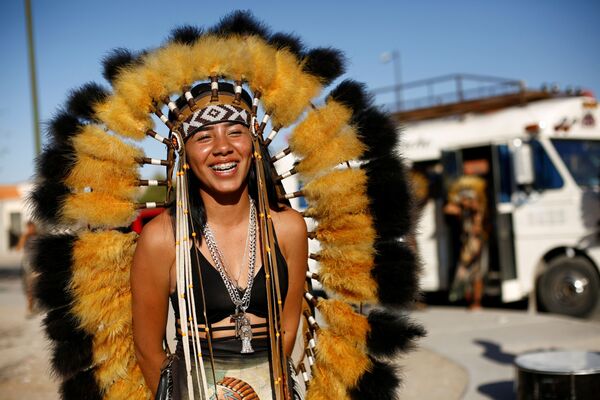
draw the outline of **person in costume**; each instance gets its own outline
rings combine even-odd
[[[201,352],[213,358],[206,372],[209,384],[226,376],[232,376],[248,383],[262,400],[271,398],[266,319],[268,311],[266,301],[265,270],[259,248],[256,204],[258,200],[250,127],[251,99],[245,92],[239,105],[230,104],[235,100],[234,86],[221,83],[219,97],[211,101],[210,85],[204,84],[192,90],[197,107],[182,124],[184,146],[188,165],[190,212],[196,233],[192,253],[193,295],[198,311],[205,303],[208,322],[201,320]],[[175,260],[175,208],[163,213],[146,225],[138,241],[131,274],[133,317],[133,331],[137,358],[149,388],[155,393],[158,385],[160,369],[166,358],[163,346],[169,296],[172,301],[178,325],[181,321],[176,289],[177,283]],[[307,242],[306,225],[300,213],[270,198],[270,213],[275,230],[275,256],[279,261],[279,286],[282,292],[283,308],[280,322],[285,356],[291,355],[301,314],[301,306],[307,263]],[[175,398],[187,398],[185,374],[176,374]],[[180,342],[176,352],[176,371],[185,372],[183,348]],[[187,112],[184,98],[177,102],[181,112]],[[177,326],[178,340],[186,340]],[[210,327],[210,346],[205,330]],[[201,394],[196,386],[196,397]]]
[[[72,92],[61,110],[49,123],[50,141],[37,162],[36,185],[31,197],[36,218],[48,228],[36,244],[34,264],[40,276],[37,286],[38,299],[47,312],[43,325],[53,345],[52,368],[60,380],[61,399],[126,400],[176,397],[207,400],[220,393],[235,399],[288,400],[306,395],[308,400],[396,400],[400,381],[393,359],[409,350],[425,330],[406,315],[418,295],[419,256],[409,242],[414,230],[413,200],[404,165],[396,150],[399,136],[394,120],[374,104],[364,85],[348,79],[323,93],[344,71],[344,58],[338,50],[326,47],[307,49],[295,35],[270,31],[246,12],[234,12],[206,30],[188,26],[176,28],[162,47],[137,53],[117,48],[104,60],[104,75],[111,88],[91,82]],[[172,355],[162,347],[169,297],[177,315],[178,344]],[[141,208],[169,207],[149,224],[140,237],[127,229]],[[166,186],[166,201],[140,202],[137,189],[148,186]],[[150,137],[164,145],[165,158],[149,158],[135,143]],[[273,155],[268,150],[278,132],[290,128],[289,146]],[[141,179],[139,167],[166,168],[166,180]],[[305,197],[307,208],[300,214],[285,204],[295,197]],[[307,262],[307,239],[319,242],[308,257],[318,268],[305,274]],[[304,186],[285,191],[283,182],[295,174]],[[314,281],[320,282],[330,298],[317,297],[309,288]],[[276,171],[273,165],[293,156],[292,167]],[[161,135],[156,123],[163,123],[169,133]],[[302,218],[311,220],[309,233]]]
[[[23,251],[22,259],[21,263],[23,287],[27,302],[27,309],[26,314],[27,318],[31,318],[36,312],[34,292],[34,287],[37,274],[33,269],[31,264],[32,252],[35,239],[38,235],[36,226],[33,221],[28,221],[26,224],[26,229],[21,236],[15,248],[18,251]]]
[[[461,224],[461,246],[455,275],[450,292],[450,301],[456,301],[466,299],[470,309],[476,310],[481,308],[481,301],[483,294],[483,277],[484,273],[482,255],[486,238],[486,233],[484,227],[484,222],[486,210],[485,179],[472,175],[465,175],[456,180],[450,187],[447,204],[444,209],[445,213],[458,218]]]

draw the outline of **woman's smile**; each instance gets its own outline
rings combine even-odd
[[[215,164],[209,167],[214,170],[218,175],[230,175],[230,174],[235,172],[238,164],[238,162],[225,162],[221,163]]]

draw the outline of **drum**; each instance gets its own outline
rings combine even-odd
[[[595,400],[600,399],[600,353],[580,351],[549,351],[545,352],[530,353],[518,356],[515,360],[517,379],[517,400]]]

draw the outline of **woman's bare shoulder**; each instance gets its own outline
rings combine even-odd
[[[272,210],[271,212],[278,240],[283,249],[288,248],[295,247],[299,244],[303,245],[307,238],[307,226],[302,214],[290,207],[284,206],[281,210],[277,211]]]
[[[175,241],[171,219],[170,212],[167,209],[155,217],[145,225],[138,240],[137,249],[151,254],[162,255],[162,256],[175,254]]]

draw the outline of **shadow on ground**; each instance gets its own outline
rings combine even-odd
[[[494,400],[510,400],[515,399],[514,384],[513,380],[503,381],[488,383],[478,386],[478,392]],[[511,353],[504,352],[501,347],[497,343],[487,340],[477,339],[473,342],[483,348],[482,356],[499,364],[506,365],[512,365],[516,356]]]
[[[514,383],[511,379],[510,381],[503,381],[488,383],[481,385],[477,388],[478,392],[486,396],[491,399],[496,400],[512,400],[516,398],[516,395],[514,389]]]

